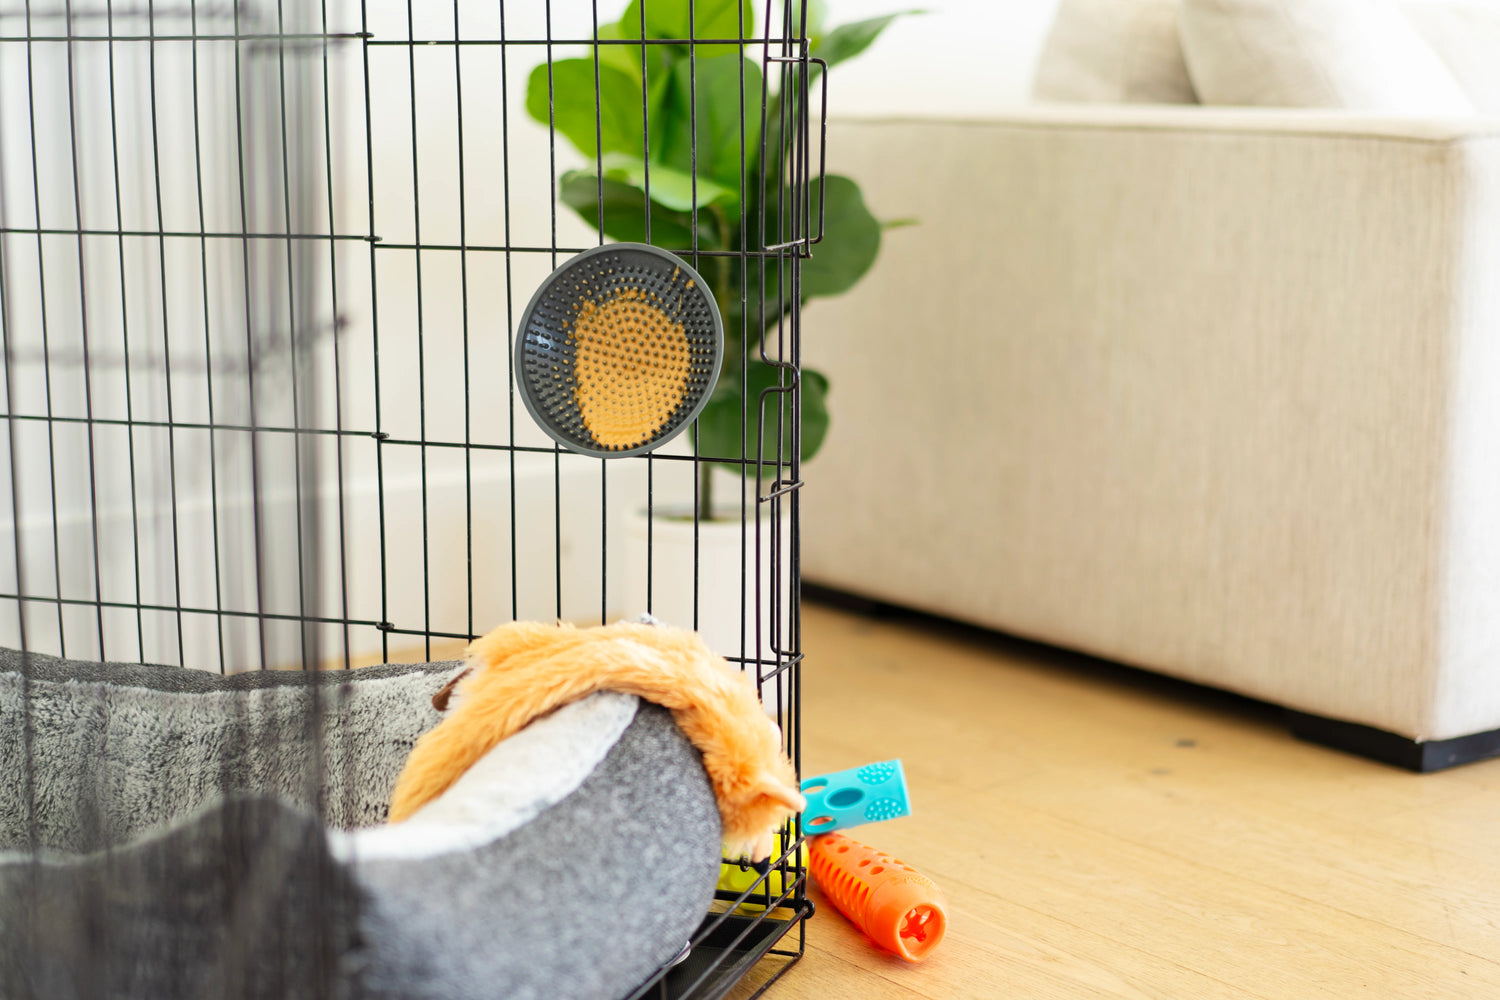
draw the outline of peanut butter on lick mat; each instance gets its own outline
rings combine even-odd
[[[690,346],[682,324],[672,320],[657,304],[658,296],[628,287],[602,303],[586,301],[580,304],[571,335],[575,343],[576,402],[584,424],[601,446],[624,449],[638,446],[654,437],[677,410],[687,390],[690,371]]]

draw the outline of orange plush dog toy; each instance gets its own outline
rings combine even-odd
[[[711,652],[696,633],[664,626],[628,623],[582,629],[570,626],[520,622],[504,625],[472,643],[467,652],[468,667],[432,699],[439,710],[453,709],[443,721],[418,740],[397,782],[390,809],[391,822],[400,822],[447,789],[490,749],[537,717],[598,691],[609,690],[636,695],[668,708],[687,737],[699,749],[718,802],[727,856],[762,860],[770,855],[774,830],[791,814],[805,808],[793,767],[781,749],[779,730],[761,709],[752,679]]]

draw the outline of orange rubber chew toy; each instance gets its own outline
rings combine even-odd
[[[841,911],[881,947],[910,962],[921,962],[943,937],[947,925],[943,892],[928,878],[902,862],[837,832],[811,838],[811,873],[825,893]]]

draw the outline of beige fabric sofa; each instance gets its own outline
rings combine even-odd
[[[1053,643],[1382,731],[1415,745],[1500,730],[1500,122],[1392,120],[1321,111],[1060,106],[981,121],[842,121],[829,126],[830,168],[857,177],[878,216],[919,218],[920,226],[889,232],[877,268],[853,295],[807,308],[803,359],[831,375],[834,427],[823,453],[806,469],[803,574],[811,582]]]

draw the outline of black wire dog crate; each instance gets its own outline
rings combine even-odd
[[[799,761],[799,264],[820,235],[812,191],[822,149],[812,134],[819,77],[799,4],[774,0],[632,0],[621,12],[592,0],[155,2],[151,0],[7,0],[0,8],[0,303],[5,363],[0,646],[101,663],[147,662],[229,673],[452,659],[469,639],[506,620],[609,621],[642,613],[702,630],[714,649],[756,676],[794,762]],[[549,272],[578,252],[618,239],[650,243],[677,254],[715,286],[728,338],[717,406],[737,416],[730,435],[693,429],[657,451],[624,459],[584,458],[553,443],[518,404],[512,346],[521,309]],[[752,973],[765,986],[802,954],[808,904],[795,827],[786,831],[777,873],[739,895],[725,890],[685,961],[659,972],[634,995],[719,997],[767,955],[781,956]]]

